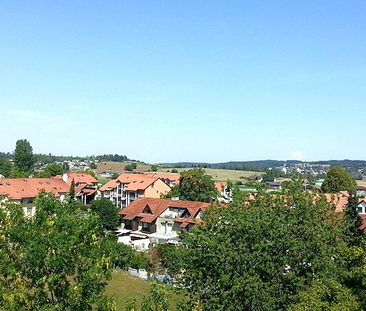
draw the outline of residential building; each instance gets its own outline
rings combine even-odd
[[[160,178],[162,180],[170,187],[172,187],[178,185],[180,180],[180,174],[171,173],[155,172],[150,172],[146,173],[143,173],[147,176]]]
[[[0,196],[4,197],[3,201],[7,201],[20,203],[23,207],[24,211],[27,215],[34,215],[35,210],[34,205],[34,199],[38,196],[39,192],[43,191],[52,193],[56,197],[63,201],[65,197],[69,190],[69,185],[62,180],[58,178],[19,178],[15,179],[0,179]]]
[[[123,173],[115,180],[109,182],[100,188],[100,196],[108,198],[119,208],[125,208],[131,203],[138,198],[159,198],[163,195],[169,192],[171,188],[167,185],[164,181],[157,177],[146,176],[145,174]]]
[[[196,224],[202,222],[201,217],[205,209],[209,207],[209,203],[152,198],[139,198],[133,202],[127,207],[123,209],[119,212],[122,218],[121,230],[119,230],[119,235],[118,240],[123,243],[131,245],[140,250],[146,250],[155,244],[162,243],[178,243],[179,239],[179,233],[190,230]]]
[[[227,184],[228,183],[222,182],[215,182],[215,187],[219,194],[218,199],[219,203],[220,202],[228,203],[232,201],[232,193],[231,189],[228,189]]]
[[[75,197],[80,200],[84,205],[88,204],[96,197],[97,193],[97,189],[98,181],[94,177],[89,174],[81,173],[66,173],[62,175],[62,180],[67,183],[70,187],[73,181],[75,186]]]

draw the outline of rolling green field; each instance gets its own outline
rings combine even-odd
[[[253,175],[260,175],[264,174],[262,172],[248,171],[235,170],[219,169],[206,168],[203,170],[205,170],[207,174],[212,176],[215,181],[226,181],[229,179],[232,181],[238,181]],[[170,169],[168,168],[159,168],[159,171],[164,172],[165,172]],[[181,172],[187,170],[189,170],[189,168],[179,168],[178,171]]]
[[[135,298],[139,307],[143,297],[149,294],[149,283],[145,281],[139,279],[130,275],[124,271],[119,271],[115,270],[112,274],[112,279],[106,289],[106,294],[114,298],[116,303],[117,309],[119,311],[124,311],[129,298]],[[180,301],[180,297],[172,291],[170,291],[168,297],[169,307],[170,305],[169,311],[176,311],[176,304]]]
[[[229,179],[235,182],[236,181],[242,180],[252,175],[260,175],[264,172],[246,171],[237,170],[219,169],[205,168],[206,173],[212,176],[215,181],[226,181]],[[97,166],[97,172],[110,171],[121,173],[124,171],[124,166],[132,162],[100,162]],[[132,171],[142,173],[151,169],[151,164],[141,163],[137,163],[137,168]],[[158,172],[165,172],[173,170],[167,167],[158,166]],[[178,171],[180,172],[191,169],[189,168],[178,168]]]

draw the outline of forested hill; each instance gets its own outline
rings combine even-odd
[[[223,169],[245,170],[260,171],[264,171],[269,168],[284,166],[285,164],[288,166],[292,166],[296,164],[326,165],[334,166],[338,166],[350,168],[355,168],[366,167],[366,160],[340,160],[318,161],[307,162],[295,160],[258,160],[256,161],[233,161],[218,163],[189,162],[167,163],[162,163],[160,164],[169,167],[181,168],[200,167]]]

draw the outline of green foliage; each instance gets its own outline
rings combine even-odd
[[[276,178],[281,177],[281,171],[280,171],[276,169],[267,169],[262,177],[263,177],[263,182],[273,182]]]
[[[332,213],[332,207],[323,197],[317,198],[311,194],[302,192],[288,193],[286,197],[271,195],[259,190],[255,201],[251,201],[236,199],[229,208],[211,208],[206,211],[203,226],[197,226],[183,237],[184,286],[189,287],[193,301],[201,300],[203,310],[285,310],[295,303],[295,297],[311,288],[316,280],[333,280],[342,284],[344,280],[342,271],[346,271],[342,254],[347,245],[343,235],[343,218]]]
[[[97,169],[97,164],[95,162],[91,162],[90,167],[90,169]]]
[[[127,171],[133,171],[134,167],[132,164],[127,164],[126,166],[125,164],[124,170]]]
[[[43,172],[42,177],[50,177],[60,175],[62,175],[65,171],[62,165],[54,163],[52,164],[47,165]]]
[[[115,237],[111,236],[109,240],[111,252],[112,252],[112,258],[113,268],[119,268],[123,270],[125,270],[129,267],[131,266],[132,259],[136,251],[134,250],[129,246],[122,243],[118,243],[115,238]]]
[[[133,268],[140,269],[144,269],[148,271],[150,271],[152,270],[152,266],[150,263],[150,259],[148,255],[147,254],[143,252],[140,252],[134,251],[132,257],[130,264],[131,267]]]
[[[158,169],[157,165],[151,165],[151,166],[150,170],[154,172],[156,172]]]
[[[335,193],[341,191],[347,191],[351,193],[355,193],[356,189],[356,184],[355,180],[353,180],[349,173],[344,169],[340,167],[332,167],[327,173],[326,177],[323,184],[322,185],[322,191],[326,193]]]
[[[175,245],[169,244],[159,244],[156,246],[156,250],[158,254],[160,261],[162,265],[167,271],[170,275],[176,275],[180,273],[184,263],[183,260],[183,249],[180,247],[176,247]]]
[[[168,291],[165,285],[155,282],[150,283],[150,292],[148,296],[144,296],[139,309],[137,306],[136,300],[129,300],[127,306],[126,310],[133,311],[169,311],[168,296]]]
[[[0,174],[4,176],[5,177],[9,177],[11,173],[12,167],[12,165],[9,160],[3,157],[0,157]]]
[[[174,197],[179,197],[179,199],[184,200],[193,201],[210,202],[217,197],[217,191],[214,184],[212,177],[206,174],[202,168],[192,169],[181,173],[180,181],[178,185],[173,187],[170,192],[165,196],[169,198]]]
[[[305,310],[318,311],[328,310],[333,311],[341,311],[345,310],[350,311],[357,311],[362,309],[360,304],[357,300],[356,296],[352,294],[351,290],[343,286],[335,280],[315,280],[308,290],[298,293],[297,300],[299,301],[293,306],[289,308],[289,311],[301,311]]]
[[[29,142],[25,139],[21,139],[16,142],[16,147],[14,153],[14,164],[18,171],[23,172],[29,173],[32,171],[34,164],[33,150]]]
[[[101,221],[102,226],[107,230],[111,231],[112,230],[116,230],[120,222],[120,217],[119,219],[118,213],[119,209],[115,207],[111,201],[107,199],[103,198],[101,199],[95,200],[91,202],[90,208],[94,213],[98,215]]]
[[[113,302],[103,296],[103,292],[111,273],[111,252],[103,229],[100,225],[98,218],[95,214],[82,215],[71,205],[59,201],[47,194],[42,194],[36,201],[36,212],[34,217],[30,218],[25,216],[20,206],[15,204],[7,204],[4,209],[0,209],[0,263],[0,310],[23,310],[92,310],[93,306],[98,306],[99,310],[113,310]]]
[[[119,175],[118,173],[113,173],[111,177],[111,179],[117,179]]]
[[[178,169],[174,168],[171,170],[171,173],[179,173]]]

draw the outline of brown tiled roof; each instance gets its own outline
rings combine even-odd
[[[135,191],[140,190],[144,190],[159,179],[160,178],[147,176],[143,174],[133,174],[125,173],[120,175],[117,179],[117,181],[121,183],[126,185],[126,189],[129,190]]]
[[[141,218],[141,221],[151,223],[163,213],[169,207],[183,208],[187,208],[192,218],[198,214],[200,210],[203,210],[209,206],[209,204],[203,202],[181,201],[176,201],[167,199],[151,198],[140,198],[131,203],[129,206],[121,210],[119,213],[126,220],[131,220],[137,217]],[[148,204],[151,213],[143,213],[144,209]],[[189,221],[186,218],[185,221]]]
[[[116,180],[111,180],[109,181],[101,187],[100,188],[99,190],[102,192],[106,191],[107,190],[115,189],[117,187],[117,183]]]
[[[225,188],[226,187],[226,183],[222,182],[215,182],[214,184],[216,189],[218,192],[222,192]]]
[[[68,173],[68,177],[67,181],[70,185],[73,179],[75,184],[84,183],[89,184],[89,185],[97,183],[97,181],[94,177],[89,174],[79,173]]]
[[[151,177],[155,177],[160,178],[165,180],[169,180],[176,183],[179,182],[180,178],[180,174],[170,173],[152,172],[148,172],[150,173],[143,173],[146,175]]]
[[[62,180],[57,178],[19,178],[17,179],[0,179],[0,195],[6,196],[10,199],[35,198],[42,190],[53,193],[56,197],[69,191],[69,185]]]

